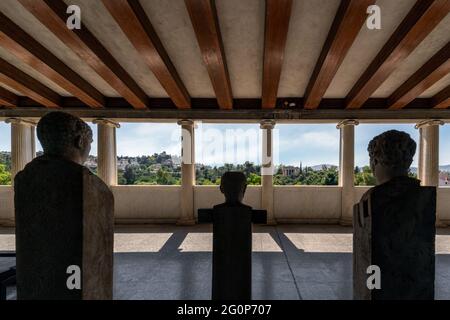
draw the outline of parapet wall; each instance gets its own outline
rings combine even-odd
[[[274,186],[274,214],[277,221],[281,223],[325,223],[329,224],[338,223],[341,216],[341,187],[335,186]],[[168,223],[175,223],[180,215],[180,202],[181,188],[177,186],[116,186],[112,188],[115,199],[115,216],[117,224]],[[224,200],[218,186],[194,186],[194,209],[196,214],[198,208],[208,208]],[[13,225],[14,218],[13,209],[13,192],[11,186],[0,186],[0,225]],[[450,226],[450,188],[438,188],[437,199],[437,213],[440,220]],[[261,186],[248,186],[244,202],[256,209],[261,209]],[[355,203],[369,187],[354,187]]]

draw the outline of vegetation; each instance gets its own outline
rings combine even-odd
[[[180,185],[181,181],[181,169],[179,157],[172,156],[163,152],[159,154],[156,153],[150,156],[133,157],[121,156],[118,157],[118,181],[119,185]],[[321,167],[303,167],[300,163],[300,167],[290,167],[295,170],[289,174],[283,174],[283,165],[277,167],[273,180],[275,185],[338,185],[338,168],[335,166],[324,165]],[[222,166],[214,166],[199,164],[196,165],[196,183],[199,185],[219,185],[221,176],[228,171],[242,171],[246,176],[249,185],[261,185],[261,175],[260,177],[261,166],[247,161],[243,164],[225,164]],[[9,152],[0,152],[0,185],[7,185],[11,184],[11,156]],[[354,181],[356,186],[368,186],[375,185],[375,179],[369,166],[365,166],[361,168],[357,166],[354,171],[355,175]],[[94,173],[97,171],[97,160],[95,156],[90,156],[86,164]],[[410,176],[416,177],[416,174],[410,172]]]
[[[11,174],[10,176],[11,168],[11,156],[9,152],[0,152],[0,185],[10,185],[11,183]]]

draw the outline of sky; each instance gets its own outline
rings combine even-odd
[[[339,165],[339,132],[336,128],[336,124],[277,124],[274,130],[274,164],[297,165],[301,164],[309,166],[323,164]],[[198,122],[196,132],[196,150],[195,155],[197,163],[217,165],[225,163],[242,163],[246,161],[260,163],[261,137],[261,131],[258,124],[210,124]],[[130,156],[149,155],[166,151],[167,153],[181,156],[180,127],[174,123],[121,123],[121,128],[117,130],[117,154]],[[367,144],[375,136],[387,130],[394,129],[405,131],[418,143],[419,134],[418,130],[414,129],[414,124],[359,124],[355,130],[355,165],[362,166],[368,164]],[[450,164],[450,125],[440,126],[440,165]],[[0,151],[10,151],[10,132],[9,125],[2,122],[0,126]],[[95,125],[90,124],[93,130],[94,138],[91,154],[97,155],[97,132]],[[413,166],[417,167],[417,150]],[[36,150],[42,150],[38,141]]]

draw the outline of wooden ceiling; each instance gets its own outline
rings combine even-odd
[[[245,110],[260,112],[266,117],[284,110],[324,114],[323,110],[339,110],[353,116],[356,110],[398,110],[429,110],[445,112],[450,105],[450,0],[245,0],[66,0],[1,0],[0,5],[0,114],[25,115],[49,108],[88,110],[93,114],[104,115],[120,113],[124,117],[142,112],[164,110],[164,115],[201,109],[204,116],[210,111],[223,116],[235,112],[237,117]],[[381,30],[369,30],[366,25],[367,7],[375,3],[381,8]],[[69,16],[66,12],[68,4],[77,4],[81,9],[82,28],[71,30],[65,24]]]

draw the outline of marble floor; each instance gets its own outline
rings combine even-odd
[[[253,236],[253,299],[352,299],[352,239],[351,228],[337,226],[301,225],[280,225],[276,226],[255,226]],[[115,233],[115,242],[114,299],[209,299],[211,288],[211,256],[212,242],[211,225],[198,225],[190,227],[183,227],[167,225],[151,225],[143,227],[117,227]],[[436,246],[436,299],[450,299],[450,228],[438,230]],[[0,251],[14,250],[14,229],[0,229]],[[0,268],[14,263],[14,258],[0,258]],[[15,299],[15,288],[8,288],[8,299]]]

